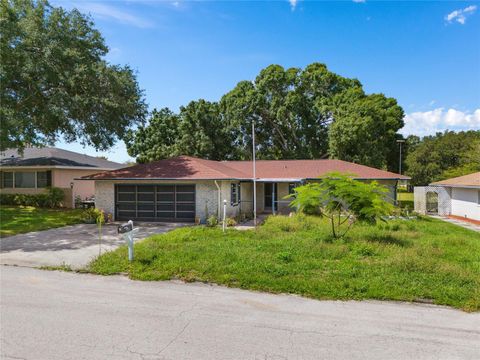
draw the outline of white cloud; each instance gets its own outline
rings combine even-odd
[[[445,20],[450,23],[455,22],[457,22],[463,25],[466,21],[467,17],[471,15],[476,11],[477,7],[476,5],[471,5],[463,9],[459,9],[452,12],[445,16]]]
[[[298,2],[298,0],[289,0],[289,1],[292,11],[295,10],[296,6]]]
[[[443,108],[438,108],[430,111],[407,113],[404,119],[405,125],[400,131],[403,135],[412,135],[410,134],[421,136],[430,135],[447,130],[461,131],[472,130],[480,130],[480,107],[473,112],[465,112],[451,108],[447,110]]]
[[[102,3],[88,2],[73,3],[74,7],[83,12],[89,12],[92,16],[104,19],[111,19],[121,23],[135,26],[141,28],[148,28],[153,27],[154,24],[148,20],[132,14],[126,11],[121,10],[116,7]]]
[[[365,0],[351,0],[355,3],[364,3],[367,1]]]

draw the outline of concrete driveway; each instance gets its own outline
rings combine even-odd
[[[165,360],[219,360],[342,359],[397,360],[412,359],[425,360],[480,359],[480,315],[438,306],[376,301],[318,301],[290,295],[275,295],[196,283],[132,281],[124,277],[107,277],[5,266],[0,268],[0,314],[2,334],[0,338],[0,358],[34,360],[102,359]]]
[[[89,263],[99,252],[98,227],[94,224],[80,224],[71,226],[17,235],[0,239],[0,265],[16,265],[33,267],[67,265],[75,269],[83,267]],[[170,223],[139,223],[134,226],[140,228],[134,239],[139,240],[154,234],[163,233],[186,224]],[[108,224],[103,227],[102,236],[101,252],[112,250],[126,243],[117,233],[117,224]]]

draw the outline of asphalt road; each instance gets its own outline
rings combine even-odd
[[[480,313],[470,314],[444,307],[388,302],[356,302],[318,301],[287,295],[273,295],[200,284],[186,284],[175,282],[135,282],[122,277],[108,277],[44,271],[27,268],[1,266],[1,274],[1,359],[90,359],[292,359],[478,359],[480,355]]]

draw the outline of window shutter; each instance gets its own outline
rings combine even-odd
[[[52,172],[51,170],[47,170],[46,173],[46,177],[47,177],[46,181],[46,185],[47,187],[51,187],[52,185]]]

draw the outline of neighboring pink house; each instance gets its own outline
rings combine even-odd
[[[0,153],[0,193],[38,194],[44,191],[48,187],[58,187],[65,191],[64,206],[73,208],[75,196],[80,196],[82,200],[94,196],[95,190],[94,181],[79,181],[74,179],[123,167],[126,165],[107,160],[53,147],[36,148],[28,146],[21,155],[16,149],[10,149]]]

